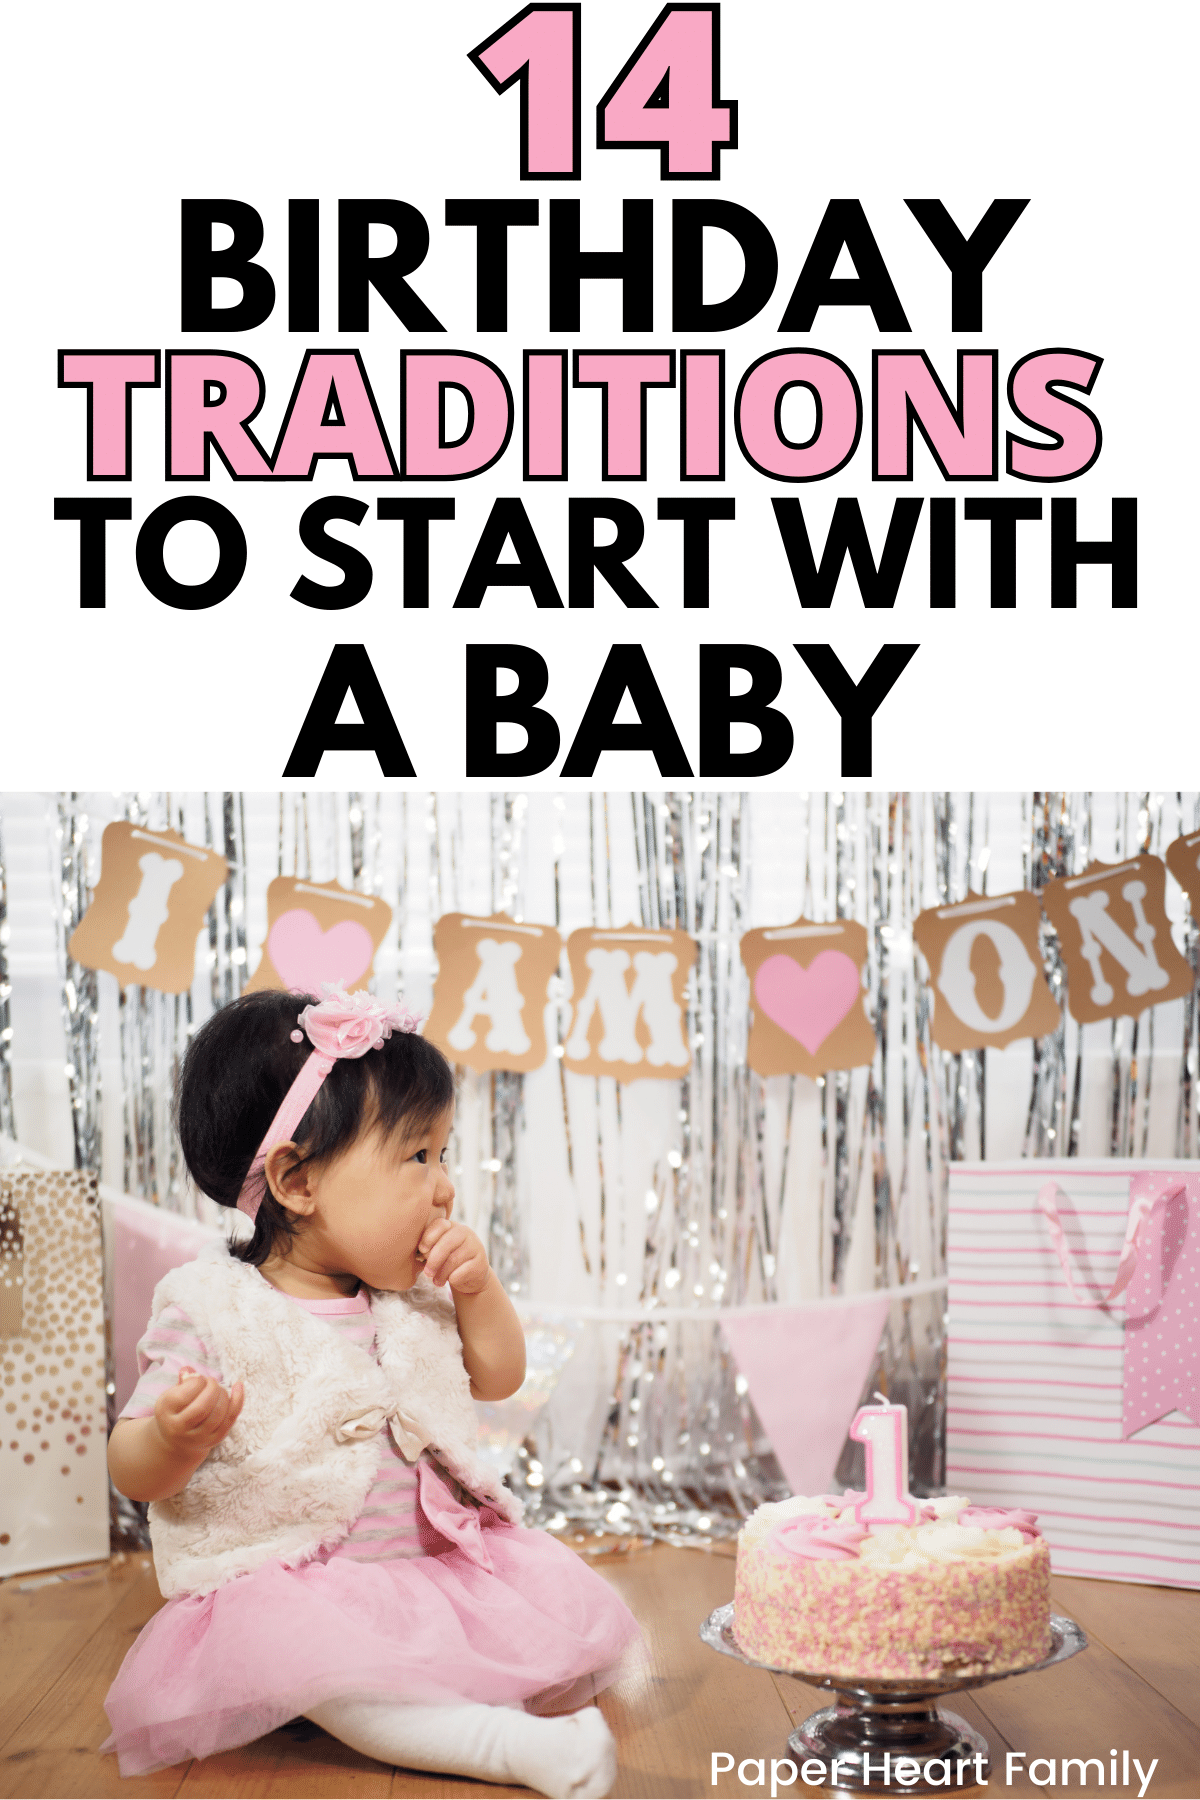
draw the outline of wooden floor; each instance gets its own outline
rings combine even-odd
[[[0,1794],[7,1796],[174,1796],[194,1800],[207,1796],[382,1797],[527,1795],[528,1790],[393,1770],[358,1756],[310,1725],[294,1724],[244,1749],[122,1782],[113,1759],[96,1753],[107,1732],[102,1700],[129,1645],[161,1602],[148,1558],[133,1556],[70,1581],[33,1586],[40,1577],[16,1576],[1,1585]],[[993,1763],[988,1789],[960,1789],[984,1800],[1138,1795],[1140,1781],[1111,1787],[1090,1768],[1087,1786],[1035,1784],[1023,1773],[1006,1782],[1006,1752],[1026,1752],[1025,1770],[1034,1758],[1098,1757],[1107,1772],[1113,1748],[1148,1766],[1157,1757],[1145,1800],[1200,1795],[1200,1593],[1057,1578],[1053,1604],[1085,1627],[1090,1648],[1058,1668],[956,1696],[950,1706],[988,1738]],[[816,1690],[718,1656],[698,1642],[698,1625],[711,1609],[732,1597],[733,1565],[729,1555],[656,1547],[596,1563],[644,1624],[650,1658],[599,1701],[620,1745],[618,1797],[767,1795],[770,1788],[739,1783],[736,1766],[746,1758],[783,1758],[790,1727],[827,1700]],[[711,1783],[712,1753],[733,1755],[734,1770]],[[790,1794],[820,1791],[795,1784]]]

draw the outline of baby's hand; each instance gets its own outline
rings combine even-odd
[[[213,1378],[201,1376],[184,1366],[175,1385],[161,1393],[155,1406],[154,1417],[158,1430],[169,1451],[182,1459],[201,1460],[227,1436],[241,1412],[244,1400],[244,1384],[236,1382],[230,1393]]]
[[[425,1271],[437,1286],[447,1282],[453,1291],[466,1295],[480,1293],[486,1287],[490,1274],[490,1266],[485,1248],[477,1235],[464,1225],[441,1218],[431,1222],[418,1243],[417,1254],[425,1259]]]

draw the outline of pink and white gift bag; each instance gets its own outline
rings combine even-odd
[[[1200,1163],[1067,1160],[953,1166],[950,1174],[948,1241],[949,1307],[947,1485],[983,1504],[1024,1505],[1037,1514],[1057,1573],[1200,1588]]]

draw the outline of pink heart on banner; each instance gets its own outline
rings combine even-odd
[[[313,914],[301,907],[281,914],[270,928],[266,947],[272,963],[287,988],[320,993],[321,982],[339,982],[348,987],[369,970],[374,952],[374,941],[366,928],[354,920],[342,920],[324,932]]]
[[[754,996],[766,1015],[812,1055],[849,1013],[860,994],[859,968],[853,959],[841,951],[822,950],[806,968],[784,953],[772,955],[760,965],[754,980]]]

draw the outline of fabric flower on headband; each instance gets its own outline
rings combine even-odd
[[[238,1209],[254,1221],[266,1189],[265,1159],[274,1145],[291,1139],[321,1086],[339,1059],[359,1059],[372,1049],[379,1049],[392,1032],[416,1033],[423,1021],[421,1015],[398,1003],[389,1004],[362,990],[349,994],[338,984],[322,983],[325,1000],[309,1004],[298,1014],[297,1027],[290,1033],[291,1041],[298,1044],[307,1036],[313,1047],[285,1096],[250,1165],[236,1203]]]
[[[318,1053],[329,1060],[359,1058],[372,1049],[379,1049],[392,1032],[416,1033],[423,1022],[422,1016],[399,1003],[388,1003],[361,989],[350,994],[337,984],[323,983],[322,990],[326,997],[318,1003],[311,1003],[298,1014],[298,1030],[291,1032],[292,1041],[299,1043],[305,1034]]]

